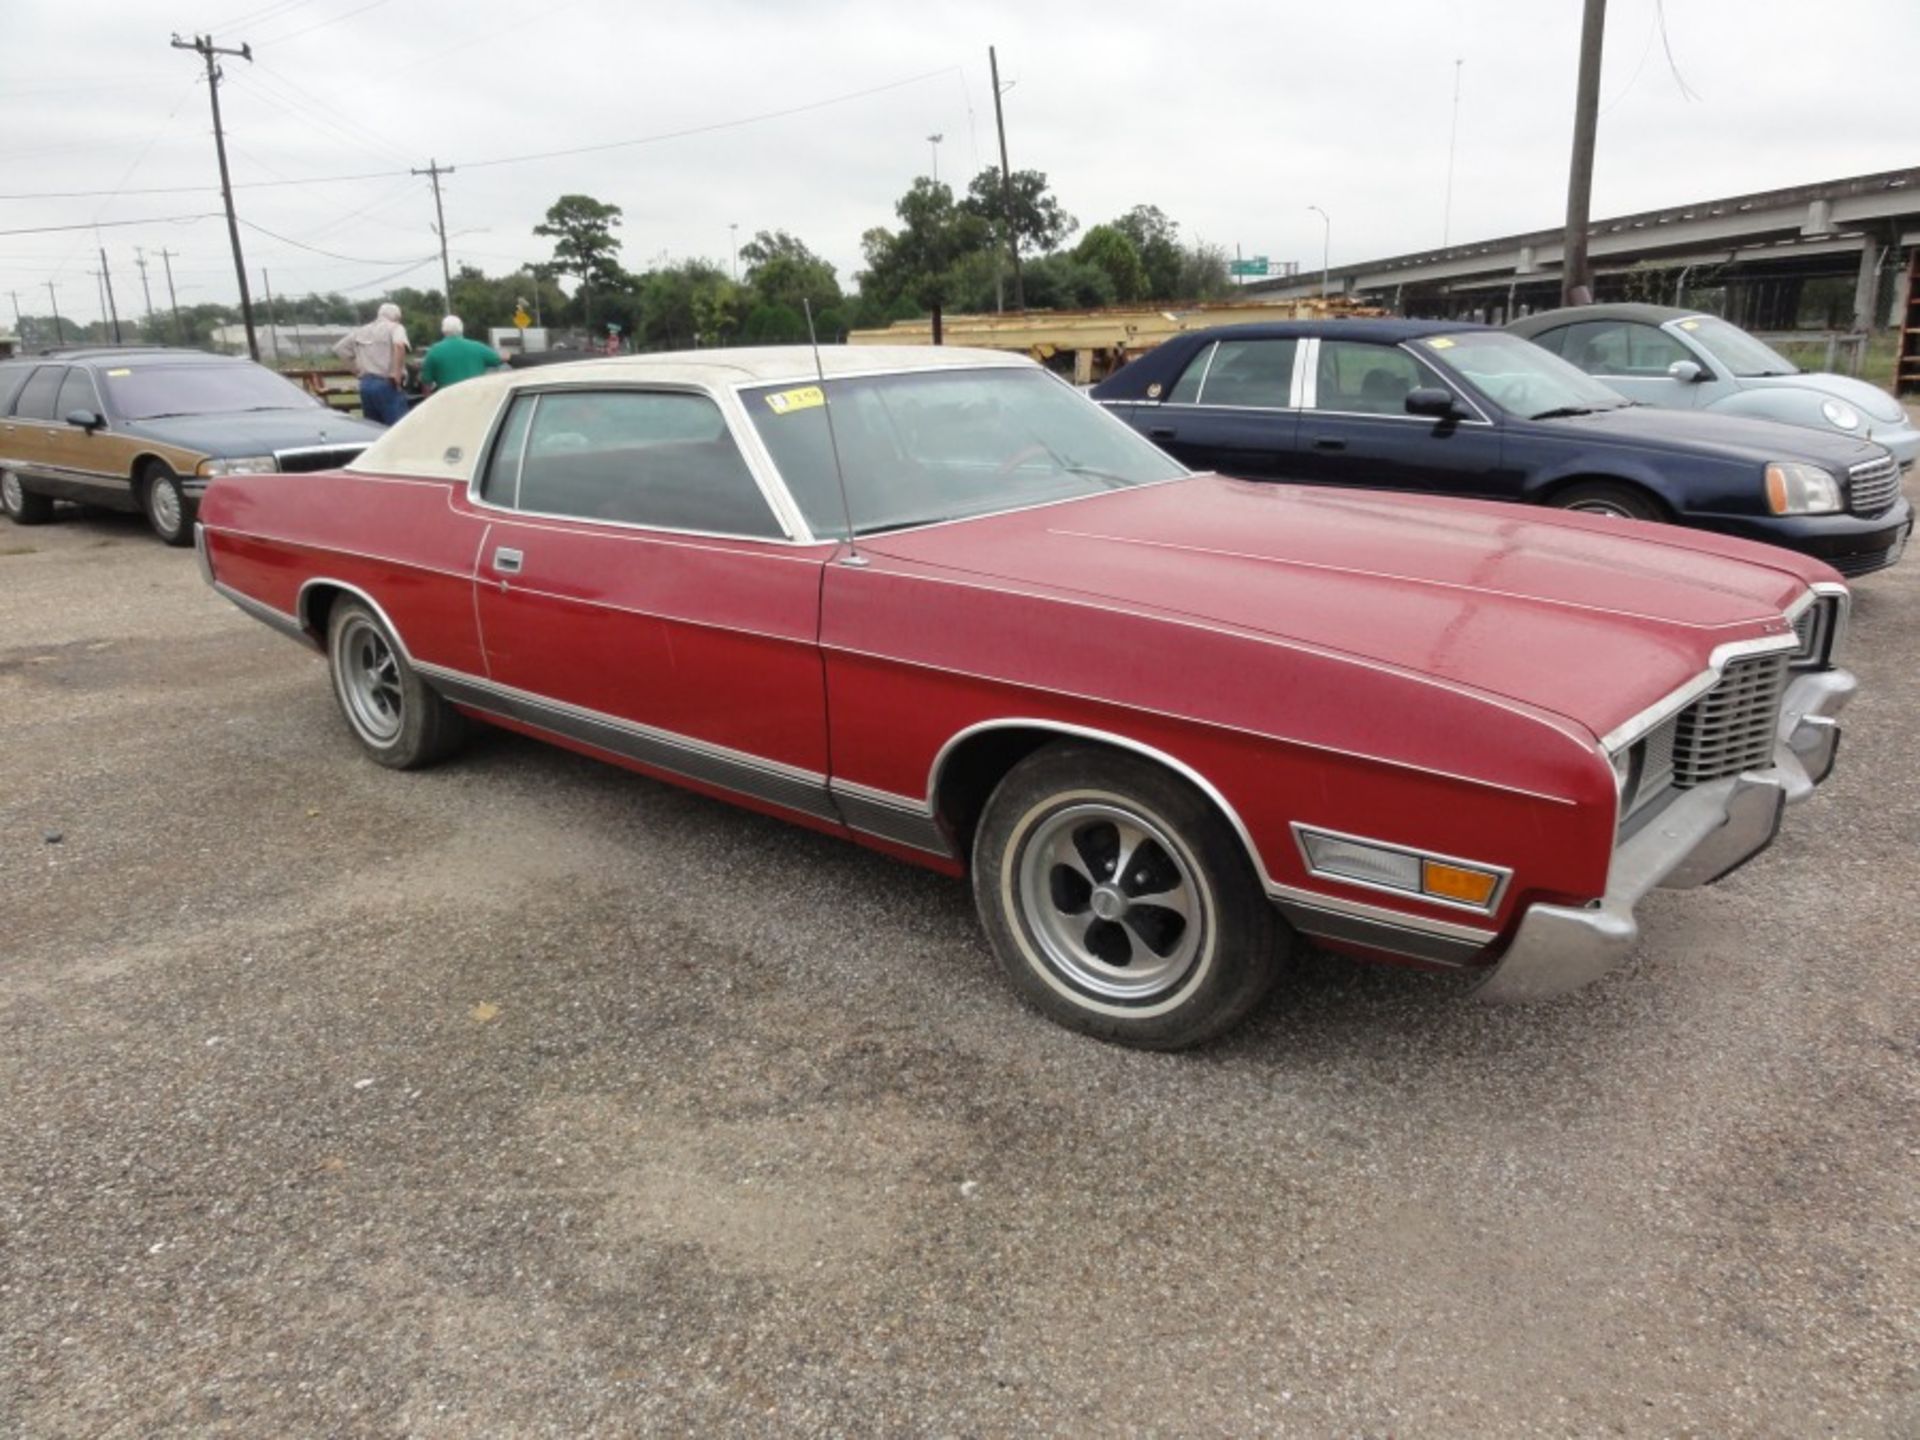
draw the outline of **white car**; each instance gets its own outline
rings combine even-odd
[[[1890,450],[1904,471],[1920,454],[1920,433],[1890,393],[1863,380],[1834,374],[1804,372],[1755,337],[1718,317],[1682,309],[1644,304],[1606,304],[1544,311],[1513,322],[1505,328],[1553,352],[1634,401],[1665,408],[1704,410],[1839,432],[1874,441]]]

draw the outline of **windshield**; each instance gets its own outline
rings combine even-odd
[[[210,361],[206,364],[173,364],[138,367],[103,367],[95,372],[105,391],[110,408],[121,418],[131,421],[181,415],[229,414],[260,410],[306,410],[321,403],[281,376],[251,363]]]
[[[1477,390],[1505,410],[1527,418],[1549,418],[1619,408],[1630,403],[1619,394],[1557,356],[1517,336],[1495,331],[1471,331],[1421,339],[1413,343],[1426,357],[1467,380]]]
[[[1685,332],[1737,377],[1747,378],[1797,374],[1799,370],[1793,363],[1747,332],[1717,317],[1699,316],[1678,321],[1677,328]]]
[[[828,430],[828,402],[856,534],[866,534],[1003,511],[1178,477],[1184,469],[1105,411],[1042,370],[1009,368],[946,370],[834,380],[819,384],[760,387],[741,392],[746,409],[815,535],[844,539],[847,528]]]

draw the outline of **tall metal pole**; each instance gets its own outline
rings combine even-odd
[[[1024,311],[1025,307],[1017,231],[1015,226],[1013,194],[1011,184],[1002,101],[1002,91],[998,77],[996,50],[990,45],[989,50],[991,84],[993,88],[1001,164],[1003,202],[1007,231],[1007,238],[1013,273],[1015,310]]]
[[[86,272],[96,280],[96,288],[97,304],[101,319],[102,337],[104,341],[107,322],[107,308],[103,274],[99,271]]]
[[[1562,305],[1590,304],[1593,298],[1591,273],[1588,258],[1588,230],[1606,4],[1606,0],[1585,0],[1578,71],[1576,106],[1563,247]]]
[[[173,318],[176,342],[184,343],[185,339],[184,327],[181,321],[170,263],[176,253],[163,248],[159,253],[162,259],[166,276],[170,306]]]
[[[1330,216],[1318,205],[1309,205],[1309,210],[1320,215],[1323,220],[1323,272],[1320,298],[1324,301],[1328,298],[1330,287]]]
[[[1448,244],[1450,237],[1450,221],[1456,156],[1462,66],[1464,62],[1460,57],[1455,60],[1454,86],[1443,219],[1443,248]]]
[[[55,323],[55,341],[56,345],[64,343],[61,319],[58,309],[55,281],[44,282],[49,293],[50,305]]]
[[[136,246],[136,265],[139,270],[145,303],[144,318],[143,324],[145,335],[151,333],[153,321],[153,308],[148,273],[148,263],[145,259],[142,247]]]
[[[170,42],[173,48],[194,51],[202,56],[206,66],[221,184],[243,320],[247,336],[249,354],[256,362],[260,357],[225,147],[219,100],[220,69],[216,57],[221,55],[234,56],[251,62],[250,45],[242,44],[238,49],[215,47],[211,36],[195,36],[192,42],[183,41],[176,33]]]
[[[938,184],[938,148],[944,137],[944,133],[933,133],[926,137],[930,145],[931,159],[931,173],[930,177],[934,183]]]
[[[123,343],[120,323],[117,311],[106,252],[103,246],[99,250],[101,265],[101,272],[107,310],[111,320],[114,341],[116,345]]]
[[[414,176],[425,175],[430,176],[435,201],[437,228],[440,244],[443,275],[443,294],[447,313],[453,313],[447,231],[445,226],[440,180],[441,175],[454,173],[454,167],[439,167],[436,160],[430,158],[430,165],[426,170],[413,169],[409,172]]]
[[[738,264],[739,250],[737,239],[738,222],[729,222],[731,267],[731,276],[734,283],[738,284],[739,274]]]

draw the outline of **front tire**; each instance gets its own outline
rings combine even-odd
[[[141,486],[142,508],[152,531],[169,546],[183,546],[192,542],[193,506],[186,496],[178,477],[168,465],[157,461],[146,467]]]
[[[28,526],[49,523],[54,515],[54,502],[51,497],[28,491],[18,475],[13,470],[0,470],[0,509],[13,523]]]
[[[1567,487],[1551,496],[1549,503],[1556,507],[1582,513],[1649,521],[1662,521],[1669,517],[1660,502],[1632,485],[1612,482],[1583,482]]]
[[[1242,1021],[1266,994],[1286,956],[1287,936],[1237,836],[1216,807],[1185,781],[1145,759],[1069,740],[1051,744],[1020,761],[998,786],[982,814],[973,849],[973,886],[983,926],[1002,966],[1023,998],[1060,1024],[1101,1038],[1144,1048],[1180,1049],[1213,1039]]]
[[[387,768],[410,769],[432,764],[457,750],[465,739],[465,718],[421,680],[384,624],[368,605],[354,599],[336,602],[329,618],[328,656],[335,697],[353,735],[370,758]]]

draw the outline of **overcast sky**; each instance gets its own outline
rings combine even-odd
[[[622,205],[625,265],[698,255],[726,263],[730,228],[788,228],[833,262],[850,287],[864,229],[893,222],[892,202],[930,163],[929,134],[941,134],[939,177],[960,182],[996,158],[987,45],[998,46],[1012,165],[1042,170],[1083,228],[1144,201],[1160,205],[1192,236],[1318,267],[1326,209],[1334,265],[1433,245],[1442,240],[1455,60],[1463,60],[1450,233],[1455,242],[1555,224],[1564,202],[1580,0],[1366,0],[1362,3],[1148,4],[1124,0],[919,0],[253,0],[6,0],[0,24],[0,230],[152,219],[157,223],[0,237],[0,292],[15,290],[26,313],[46,313],[45,281],[56,280],[63,315],[95,318],[98,245],[105,243],[123,316],[143,305],[133,253],[171,248],[182,304],[236,296],[223,221],[159,222],[219,210],[207,96],[196,55],[168,48],[173,27],[255,47],[257,64],[229,60],[222,95],[241,218],[282,238],[242,231],[250,274],[269,269],[276,294],[335,289],[369,298],[390,284],[436,285],[432,210],[426,182],[403,173],[433,157],[459,168],[444,184],[453,257],[499,273],[549,252],[529,231],[556,196],[577,190]],[[1899,67],[1920,51],[1918,0],[1665,0],[1665,42],[1653,0],[1610,0],[1594,199],[1596,216],[1920,163]],[[701,133],[562,158],[484,165],[480,162],[701,129]],[[55,191],[110,192],[81,198],[13,198]]]

